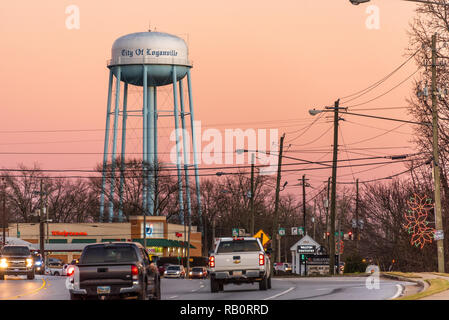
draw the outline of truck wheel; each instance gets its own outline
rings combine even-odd
[[[138,300],[147,300],[147,285],[146,285],[147,283],[145,279],[144,280],[143,282],[142,280],[142,288],[137,297]]]
[[[82,297],[79,295],[75,295],[77,294],[70,293],[70,300],[82,300]]]
[[[268,286],[268,281],[267,276],[264,276],[262,280],[259,283],[259,289],[262,290],[267,290]]]
[[[151,300],[161,300],[160,280],[160,279],[159,280],[156,276],[155,281],[155,286],[153,290],[152,297],[151,295]]]
[[[35,273],[33,272],[28,274],[27,275],[27,279],[30,280],[34,280],[35,278]]]
[[[213,293],[218,292],[219,290],[219,285],[218,281],[211,277],[210,281],[211,291]]]

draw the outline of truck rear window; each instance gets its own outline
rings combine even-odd
[[[113,263],[134,262],[138,260],[136,253],[134,248],[130,246],[91,246],[85,248],[80,263],[85,264],[90,264]]]
[[[30,255],[30,251],[28,247],[7,247],[5,246],[2,251],[2,255],[11,256],[28,256]]]
[[[232,241],[221,241],[218,247],[217,252],[218,254],[222,253],[243,252],[250,252],[259,251],[261,250],[257,242],[258,241],[246,240],[234,240]]]

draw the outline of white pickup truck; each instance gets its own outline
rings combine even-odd
[[[264,290],[271,289],[271,273],[269,257],[265,251],[258,238],[250,237],[246,237],[230,238],[219,238],[216,244],[215,249],[210,255],[209,260],[210,276],[211,292],[215,292],[222,291],[225,284],[233,283],[235,284],[259,282],[259,290]]]

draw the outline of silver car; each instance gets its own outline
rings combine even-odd
[[[164,277],[169,278],[185,278],[186,274],[185,271],[184,266],[180,265],[171,265],[167,267],[164,273]]]

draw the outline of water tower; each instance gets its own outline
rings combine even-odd
[[[110,70],[109,79],[102,179],[102,184],[100,200],[100,221],[113,221],[114,213],[117,212],[119,221],[123,221],[123,189],[126,153],[126,122],[129,115],[128,106],[128,85],[136,86],[142,94],[142,101],[137,110],[133,110],[133,116],[141,116],[143,132],[142,145],[142,174],[143,180],[142,201],[143,215],[154,215],[155,188],[157,188],[157,180],[153,175],[154,164],[158,161],[158,119],[157,88],[163,86],[172,86],[172,93],[174,125],[176,132],[176,163],[179,191],[179,216],[181,223],[184,223],[182,181],[182,172],[180,142],[182,137],[184,161],[183,165],[185,180],[187,207],[190,218],[191,208],[189,187],[189,167],[186,144],[188,138],[184,137],[186,126],[186,117],[189,116],[190,122],[195,179],[200,222],[201,220],[201,206],[195,131],[190,69],[193,67],[188,58],[188,46],[184,40],[176,36],[165,33],[148,31],[129,34],[118,38],[112,46],[112,55],[107,66]],[[121,117],[121,128],[121,168],[116,168],[118,136],[118,126]],[[183,95],[183,81],[187,78],[188,102],[189,111]],[[120,169],[120,180],[118,189],[114,178]],[[119,198],[119,207],[114,209],[114,201],[110,200]],[[105,219],[105,199],[108,204],[108,217]],[[111,119],[114,125],[111,131]],[[112,146],[110,139],[112,130]],[[115,96],[112,92],[115,86]]]

